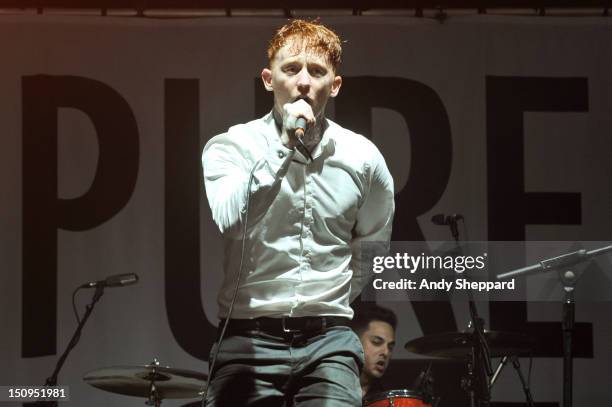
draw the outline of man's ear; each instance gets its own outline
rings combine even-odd
[[[273,91],[272,84],[272,73],[270,69],[268,68],[264,68],[261,73],[261,78],[265,88],[268,91]]]
[[[338,94],[340,90],[342,84],[342,80],[341,76],[335,76],[332,86],[332,89],[330,95],[332,97],[336,97]]]

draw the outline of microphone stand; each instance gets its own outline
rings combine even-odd
[[[575,307],[574,292],[577,280],[575,273],[568,269],[572,266],[586,262],[592,257],[604,254],[612,251],[612,245],[588,251],[583,249],[552,258],[541,261],[537,264],[497,275],[497,279],[502,279],[539,272],[544,272],[565,269],[567,270],[561,274],[561,280],[563,287],[565,293],[562,308],[563,352],[563,407],[572,407],[573,401],[573,335],[575,320]]]
[[[565,294],[563,302],[562,311],[563,350],[563,407],[571,407],[573,403],[573,335],[575,319],[575,303],[574,299],[575,279],[574,273],[570,271],[566,271],[561,278]]]
[[[104,291],[104,285],[101,284],[95,287],[95,291],[90,304],[86,306],[85,314],[79,323],[70,341],[65,350],[58,360],[51,376],[46,379],[45,386],[53,387],[57,385],[58,377],[59,373],[72,349],[76,346],[80,338],[81,332],[84,326],[91,314],[95,305],[103,295]],[[59,402],[55,401],[44,401],[32,403],[27,403],[33,406],[44,407],[57,407]]]
[[[451,231],[451,233],[455,241],[457,248],[459,247],[459,232],[457,224],[457,218],[453,216],[450,216],[449,222],[449,226]]]

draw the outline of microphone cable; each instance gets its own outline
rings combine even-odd
[[[233,294],[223,326],[217,342],[217,348],[213,356],[212,361],[209,362],[209,372],[205,388],[202,393],[201,407],[206,407],[206,398],[219,351],[225,335],[233,310],[234,305],[236,300],[243,270],[243,263],[246,244],[246,237],[248,225],[248,220],[251,192],[251,188],[254,177],[254,173],[257,168],[264,159],[265,158],[260,158],[253,166],[252,170],[251,170],[247,187],[247,194],[245,208],[245,215],[243,224],[241,252],[238,275],[237,276]]]

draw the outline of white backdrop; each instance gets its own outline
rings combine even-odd
[[[206,372],[205,348],[194,355],[179,341],[171,323],[202,330],[202,321],[186,301],[182,318],[167,313],[169,302],[179,309],[186,294],[167,289],[168,281],[182,280],[178,287],[200,286],[201,306],[210,324],[216,324],[215,292],[220,282],[222,243],[205,202],[203,188],[179,176],[197,170],[200,149],[209,138],[236,123],[247,121],[269,105],[256,90],[256,79],[266,62],[266,45],[273,29],[283,22],[275,18],[168,20],[44,16],[0,17],[0,283],[0,385],[44,383],[76,327],[70,304],[71,291],[82,283],[118,273],[139,273],[140,284],[106,291],[60,375],[60,383],[70,385],[74,406],[141,405],[143,400],[118,396],[91,388],[79,380],[85,372],[105,366],[144,364],[155,358],[176,367]],[[524,238],[532,240],[611,240],[612,206],[610,138],[612,128],[612,24],[609,19],[469,16],[450,18],[444,25],[430,19],[353,17],[324,19],[346,39],[342,73],[346,85],[328,111],[331,118],[342,109],[341,125],[357,129],[365,118],[349,115],[358,95],[382,94],[383,106],[365,110],[371,119],[371,137],[385,155],[399,194],[414,175],[414,163],[418,159],[426,172],[441,173],[440,196],[415,219],[424,239],[448,240],[448,231],[428,221],[434,213],[462,213],[467,220],[470,240],[505,239],[502,226],[491,225],[492,183],[502,170],[494,163],[516,163],[515,150],[491,158],[497,129],[507,129],[492,112],[506,112],[513,94],[492,94],[501,77],[516,77],[526,94],[545,95],[548,91],[578,108],[523,109],[523,174],[515,174],[526,192],[578,194],[578,220],[563,222],[526,222]],[[575,405],[602,405],[611,400],[612,328],[609,303],[577,304],[577,321],[592,323],[592,356],[575,360]],[[429,133],[415,130],[398,110],[384,107],[385,100],[409,104],[412,112],[432,101],[441,103],[444,114],[424,127],[441,134],[450,133],[449,144],[416,151]],[[561,402],[561,361],[558,357],[535,358],[532,385],[535,401]],[[57,321],[24,319],[22,298],[30,286],[37,293],[56,289],[36,277],[57,274],[57,300],[41,307],[57,307]],[[424,334],[409,304],[390,303],[399,315],[398,344]],[[29,349],[49,340],[45,322],[57,327],[57,354],[24,355],[24,324],[28,323]],[[522,401],[518,380],[507,370],[493,394],[495,401]],[[122,102],[132,112],[134,127],[127,116],[98,116],[99,122],[110,126],[101,142],[92,119],[82,107],[114,112]],[[110,176],[99,197],[86,205],[78,199],[92,187],[101,156],[109,154],[104,173]],[[557,304],[528,304],[528,321],[559,321]],[[199,218],[183,214],[179,198],[186,189],[199,200]],[[78,200],[65,213],[45,197]],[[457,327],[465,328],[465,304],[454,304]],[[46,233],[24,233],[24,224],[35,229],[46,222],[58,227]],[[562,80],[533,87],[519,78],[556,78]],[[65,107],[55,96],[79,94],[75,107]],[[113,203],[113,195],[120,201],[106,218],[86,223]],[[199,245],[199,258],[180,259],[189,244]],[[186,280],[183,267],[201,269],[202,280]],[[58,142],[53,141],[54,127],[43,106],[54,106]],[[409,91],[416,82],[432,99],[422,99]],[[199,241],[180,228],[199,223]],[[34,244],[25,252],[31,238],[48,250],[39,258]],[[77,299],[81,313],[91,294],[82,292]],[[415,358],[398,346],[396,360]],[[49,75],[41,78],[58,86],[46,88],[32,76]],[[21,279],[28,266],[32,284],[26,288]],[[104,99],[98,89],[111,89],[112,98]],[[522,104],[539,103],[526,96],[519,99]],[[565,83],[579,91],[564,94]],[[64,228],[73,213],[75,226]],[[509,216],[518,209],[508,203]],[[398,203],[398,215],[408,210]],[[486,303],[481,310],[488,319]],[[207,327],[207,338],[215,334]]]

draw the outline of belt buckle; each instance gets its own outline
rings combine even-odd
[[[309,325],[307,321],[302,328],[303,329],[296,329],[288,328],[286,324],[286,320],[290,319],[288,318],[282,318],[282,328],[284,333],[300,333],[305,332],[310,330],[313,331],[325,331],[325,330],[329,324],[327,318],[323,317],[320,320],[320,326],[319,326],[315,329],[314,330],[311,326],[309,329],[308,325]]]
[[[284,317],[281,319],[282,323],[282,329],[284,333],[292,333],[301,332],[301,330],[299,329],[293,329],[289,328],[286,326],[286,322],[289,318]]]

